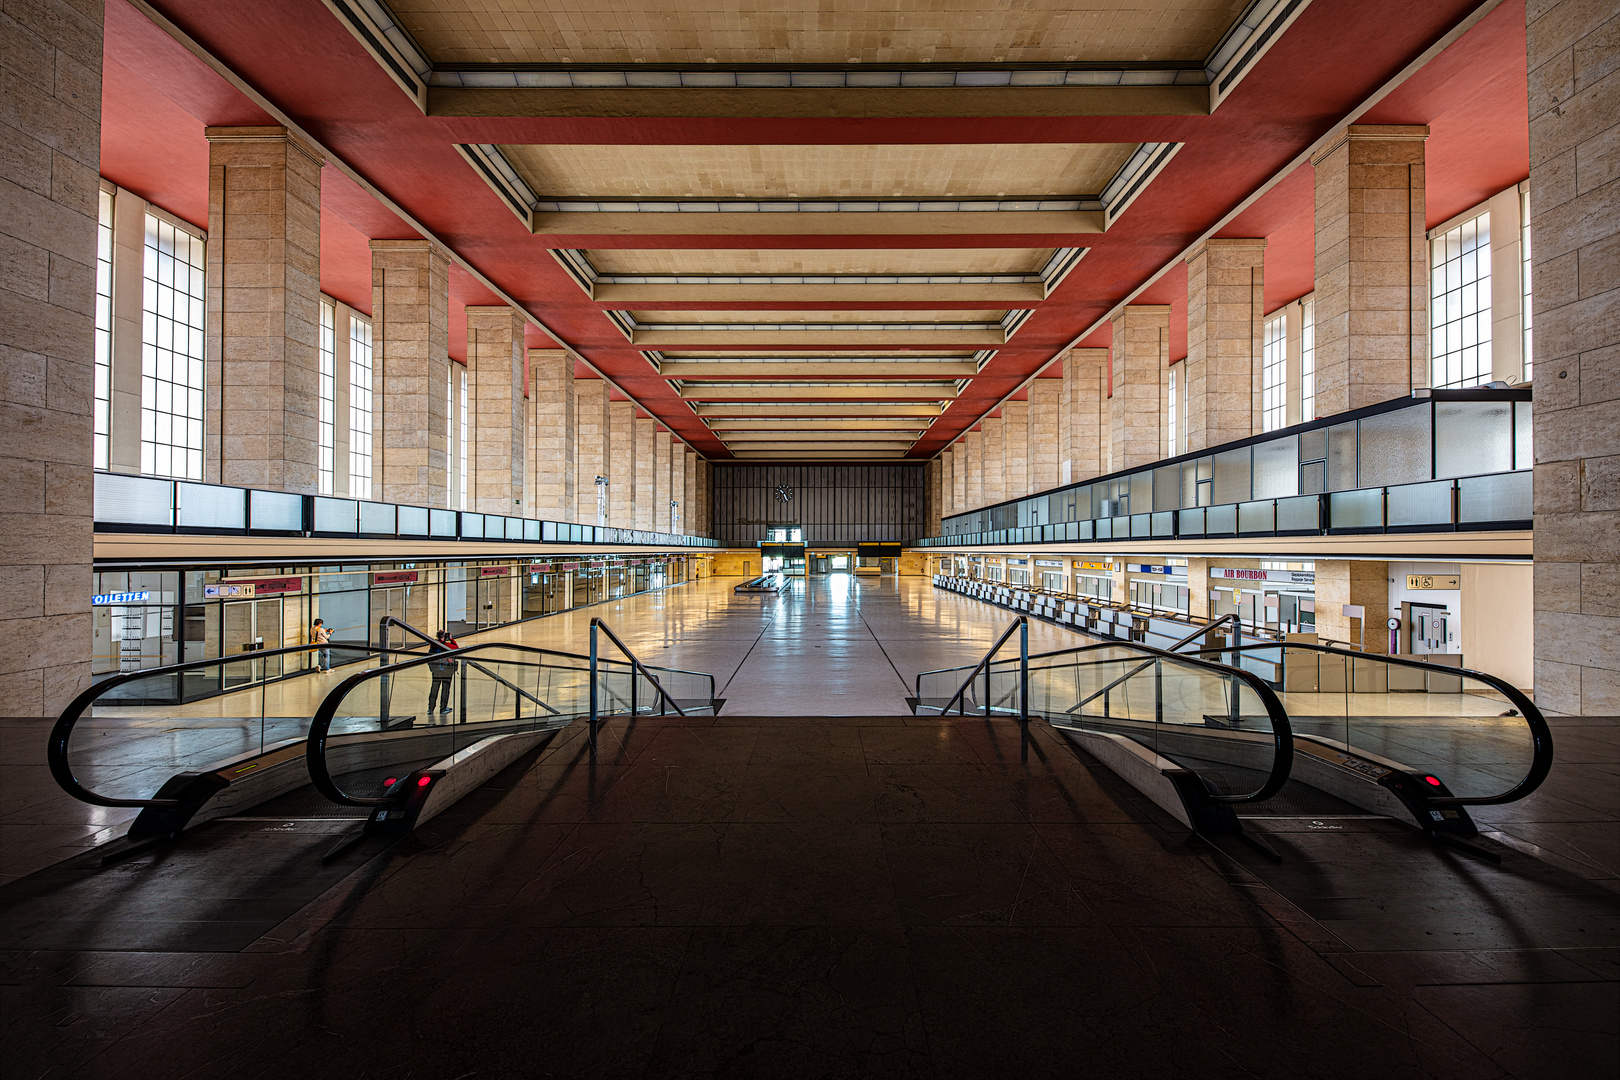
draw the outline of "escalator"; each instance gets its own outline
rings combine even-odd
[[[379,624],[377,645],[302,646],[131,673],[100,681],[72,702],[53,726],[46,757],[57,786],[77,800],[104,809],[102,824],[130,823],[126,833],[98,852],[103,860],[122,858],[210,821],[368,821],[368,827],[391,819],[374,808],[410,803],[412,813],[392,816],[393,824],[413,825],[432,787],[431,814],[576,719],[588,718],[593,734],[601,716],[717,710],[712,675],[647,668],[634,658],[597,657],[594,619],[591,656],[494,643],[450,651],[416,628],[386,615]],[[185,690],[203,683],[223,690],[200,700],[189,700]],[[333,673],[319,670],[324,649]],[[406,800],[407,782],[423,789]]]
[[[55,782],[74,799],[111,811],[102,820],[130,822],[123,846],[171,837],[189,826],[232,815],[309,787],[303,760],[304,741],[314,709],[341,671],[373,671],[399,657],[400,650],[377,646],[337,644],[297,646],[122,674],[97,682],[67,706],[51,731],[46,757]],[[207,697],[192,692],[199,685],[215,688]],[[333,673],[321,671],[323,658]]]
[[[1479,831],[1467,808],[1512,803],[1533,793],[1551,771],[1551,730],[1533,703],[1499,677],[1452,667],[1289,642],[1199,649],[1202,632],[1179,643],[1185,653],[1138,644],[1110,643],[997,660],[1011,630],[977,666],[922,673],[917,680],[916,711],[1043,719],[1197,832],[1241,835],[1245,819],[1381,817],[1406,822],[1436,841],[1492,857],[1468,843]]]
[[[444,653],[414,657],[388,667],[357,673],[332,690],[314,713],[306,745],[306,768],[314,786],[329,803],[366,815],[365,835],[401,835],[414,829],[576,720],[585,721],[594,748],[599,723],[606,717],[689,716],[719,712],[712,674],[644,666],[595,618],[589,657],[506,643],[479,644]],[[426,707],[433,702],[435,676],[444,682],[446,664],[455,665],[448,677],[452,706],[446,715]],[[600,656],[598,633],[604,633],[625,655],[624,660]]]

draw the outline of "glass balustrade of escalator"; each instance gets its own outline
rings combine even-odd
[[[388,667],[360,673],[333,689],[312,720],[308,753],[310,778],[334,802],[375,806],[393,782],[413,769],[425,768],[497,736],[528,735],[557,730],[591,714],[592,673],[590,657],[510,644],[487,643],[415,657]],[[600,716],[675,714],[645,672],[651,672],[669,696],[709,708],[715,686],[711,675],[658,668],[635,671],[626,661],[598,660],[596,683]]]
[[[266,757],[301,745],[321,698],[348,673],[375,669],[401,654],[365,645],[333,643],[260,651],[116,675],[97,681],[68,705],[52,729],[46,756],[54,777],[67,794],[90,804],[111,807],[153,807],[173,800],[158,793],[180,776],[217,774],[225,787],[235,776],[264,768]]]
[[[1526,797],[1546,778],[1553,758],[1549,726],[1532,701],[1504,679],[1458,666],[1291,642],[1202,651],[1200,657],[1240,669],[1261,679],[1278,694],[1286,710],[1306,769],[1321,762],[1360,773],[1376,784],[1384,779],[1381,770],[1402,770],[1427,789],[1427,802],[1439,807],[1507,803]],[[1312,782],[1297,766],[1296,777]]]
[[[1055,727],[1125,738],[1202,777],[1212,796],[1228,802],[1263,801],[1279,791],[1288,778],[1293,748],[1288,719],[1275,693],[1259,677],[1200,659],[1140,645],[1105,643],[1028,657],[1027,715],[1043,718]],[[918,710],[945,711],[952,715],[1017,716],[1025,689],[1019,659],[994,660],[965,682],[970,667],[923,673],[917,680]]]

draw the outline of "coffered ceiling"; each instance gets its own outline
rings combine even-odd
[[[655,63],[836,64],[891,61],[909,63],[979,63],[1076,61],[1166,61],[1207,54],[1246,6],[1241,0],[1141,0],[1127,4],[1096,0],[1032,0],[1005,6],[958,2],[921,4],[855,0],[808,3],[780,0],[639,0],[603,5],[573,0],[395,0],[389,6],[405,29],[435,62],[510,64],[620,64]]]
[[[1027,0],[1016,5],[770,0],[288,0],[164,0],[162,13],[141,9],[181,47],[174,60],[142,71],[204,123],[260,122],[259,105],[284,112],[415,228],[430,230],[486,288],[477,304],[507,296],[537,322],[531,344],[563,347],[707,457],[781,455],[805,460],[934,455],[1089,332],[1095,346],[1100,317],[1433,43],[1479,13],[1477,0]],[[409,235],[349,212],[362,236]],[[109,26],[130,26],[123,0],[109,0]],[[220,90],[222,72],[259,106]]]

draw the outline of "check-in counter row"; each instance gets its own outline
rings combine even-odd
[[[1163,648],[1183,639],[1198,629],[1200,625],[1189,620],[1126,610],[1099,603],[996,583],[942,575],[933,575],[935,586],[1019,612],[1045,619],[1090,635],[1142,643]],[[1246,645],[1271,643],[1275,638],[1243,631],[1237,644]],[[1230,643],[1228,638],[1222,638],[1222,644]]]

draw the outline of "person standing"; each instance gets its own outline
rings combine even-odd
[[[332,667],[332,651],[329,645],[331,638],[331,631],[324,625],[324,621],[320,618],[316,618],[313,622],[311,630],[311,642],[321,647],[317,653],[317,666],[319,670],[329,673]]]
[[[439,647],[427,664],[432,678],[427,708],[429,721],[434,717],[436,703],[439,707],[437,715],[443,717],[451,712],[451,686],[458,664],[449,654],[457,645],[447,632],[441,630],[437,636]]]

